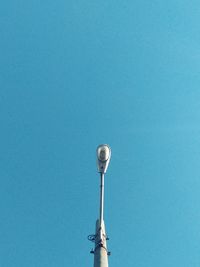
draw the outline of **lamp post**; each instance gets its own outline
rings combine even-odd
[[[100,204],[99,217],[96,222],[96,226],[95,235],[89,235],[88,238],[90,241],[95,242],[95,248],[90,252],[95,255],[94,256],[94,267],[108,267],[108,257],[110,254],[107,249],[106,240],[107,242],[108,238],[106,235],[104,220],[104,176],[107,170],[109,163],[111,155],[111,150],[109,146],[105,144],[97,146],[97,163],[98,171],[100,174]]]

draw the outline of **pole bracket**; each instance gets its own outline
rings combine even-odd
[[[89,236],[87,237],[89,241],[94,242],[95,242],[96,235],[92,234],[91,235],[87,235]]]

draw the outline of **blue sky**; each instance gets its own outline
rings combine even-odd
[[[106,178],[105,199],[105,217],[107,232],[110,238],[108,245],[113,255],[109,258],[110,266],[143,267],[200,267],[200,169],[200,30],[200,1],[189,0],[175,1],[98,1],[42,1],[9,0],[0,3],[0,126],[0,267],[64,267],[93,266],[93,258],[89,253],[92,246],[86,238],[88,234],[94,233],[95,221],[98,215],[99,187],[99,180],[96,168],[95,150],[98,144],[107,143],[112,147],[112,157]]]

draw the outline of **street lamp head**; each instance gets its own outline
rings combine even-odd
[[[111,155],[111,151],[110,147],[106,144],[102,144],[104,145],[99,145],[97,148],[97,163],[98,171],[101,173],[106,173],[106,169],[107,170]]]

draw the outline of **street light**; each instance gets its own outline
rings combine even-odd
[[[110,147],[106,144],[102,144],[104,145],[99,145],[97,148],[97,164],[98,170],[100,174],[100,225],[101,225],[103,221],[104,203],[104,174],[106,173],[109,163],[111,155],[111,151]]]
[[[97,163],[98,171],[100,174],[100,211],[99,218],[96,222],[96,226],[95,235],[89,235],[88,238],[90,241],[95,242],[95,249],[90,252],[94,254],[94,267],[108,267],[108,256],[111,253],[107,251],[106,239],[107,240],[109,239],[106,235],[105,226],[103,218],[104,206],[104,174],[106,173],[109,163],[111,156],[111,151],[110,147],[106,144],[102,144],[104,145],[99,145],[97,148]]]
[[[104,145],[99,145],[97,148],[97,161],[98,171],[101,173],[106,173],[109,163],[111,155],[111,151],[110,147],[106,144],[102,144]]]

